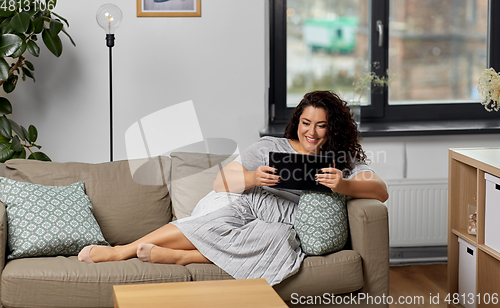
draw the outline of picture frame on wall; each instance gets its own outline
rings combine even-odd
[[[137,0],[137,16],[140,17],[201,17],[201,0]]]

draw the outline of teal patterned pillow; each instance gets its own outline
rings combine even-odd
[[[303,191],[297,208],[294,226],[300,240],[303,252],[309,255],[321,255],[331,253],[342,249],[346,244],[348,237],[348,227],[346,203],[346,196],[335,192],[327,193],[307,191]]]
[[[0,177],[0,199],[6,206],[8,222],[8,239],[11,252],[7,259],[12,259],[28,257],[55,256],[61,255],[66,256],[77,255],[83,247],[91,244],[108,245],[103,236],[99,226],[92,213],[92,205],[84,190],[84,182],[82,181],[66,186],[47,186],[22,182]]]

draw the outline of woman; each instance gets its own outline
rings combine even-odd
[[[323,168],[323,173],[317,174],[317,181],[334,191],[355,198],[373,198],[384,202],[388,197],[386,185],[364,162],[366,157],[359,142],[359,134],[346,102],[330,91],[316,91],[307,94],[296,108],[285,132],[285,138],[264,137],[241,153],[239,157],[221,170],[213,184],[214,190],[199,202],[191,217],[172,222],[128,245],[111,247],[97,246],[87,246],[79,253],[79,259],[86,262],[99,262],[129,259],[135,257],[147,262],[185,265],[191,263],[214,263],[236,278],[265,278],[272,286],[297,272],[305,255],[301,250],[299,241],[293,228],[296,207],[301,191],[281,190],[272,188],[279,180],[276,170],[268,166],[268,151],[308,154],[334,155],[335,168]]]

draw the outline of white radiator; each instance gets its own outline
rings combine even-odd
[[[444,246],[447,245],[447,192],[448,184],[446,179],[441,180],[409,180],[387,181],[389,194],[389,198],[386,203],[389,214],[389,223],[390,247]]]

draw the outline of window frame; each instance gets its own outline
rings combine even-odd
[[[390,105],[388,101],[388,91],[377,91],[371,93],[371,105],[362,107],[362,123],[386,123],[440,121],[481,120],[499,119],[499,113],[486,111],[482,105],[476,101],[468,103],[451,103],[403,105]],[[269,101],[269,125],[278,125],[287,123],[291,116],[294,108],[286,107],[287,86],[286,73],[287,64],[286,51],[286,18],[287,0],[269,0],[270,18],[270,78]],[[385,26],[389,24],[389,0],[370,0],[371,12],[370,24],[371,28],[370,42],[371,54],[370,64],[376,61],[381,62],[380,68],[372,70],[379,76],[383,76],[387,70],[388,62],[388,50],[389,40],[384,40],[382,48],[371,43],[378,40],[378,34],[372,29],[376,29],[376,21],[380,19]],[[487,67],[493,67],[497,72],[500,67],[500,19],[491,16],[500,16],[500,1],[488,0]],[[384,26],[384,37],[389,37],[389,27]]]

